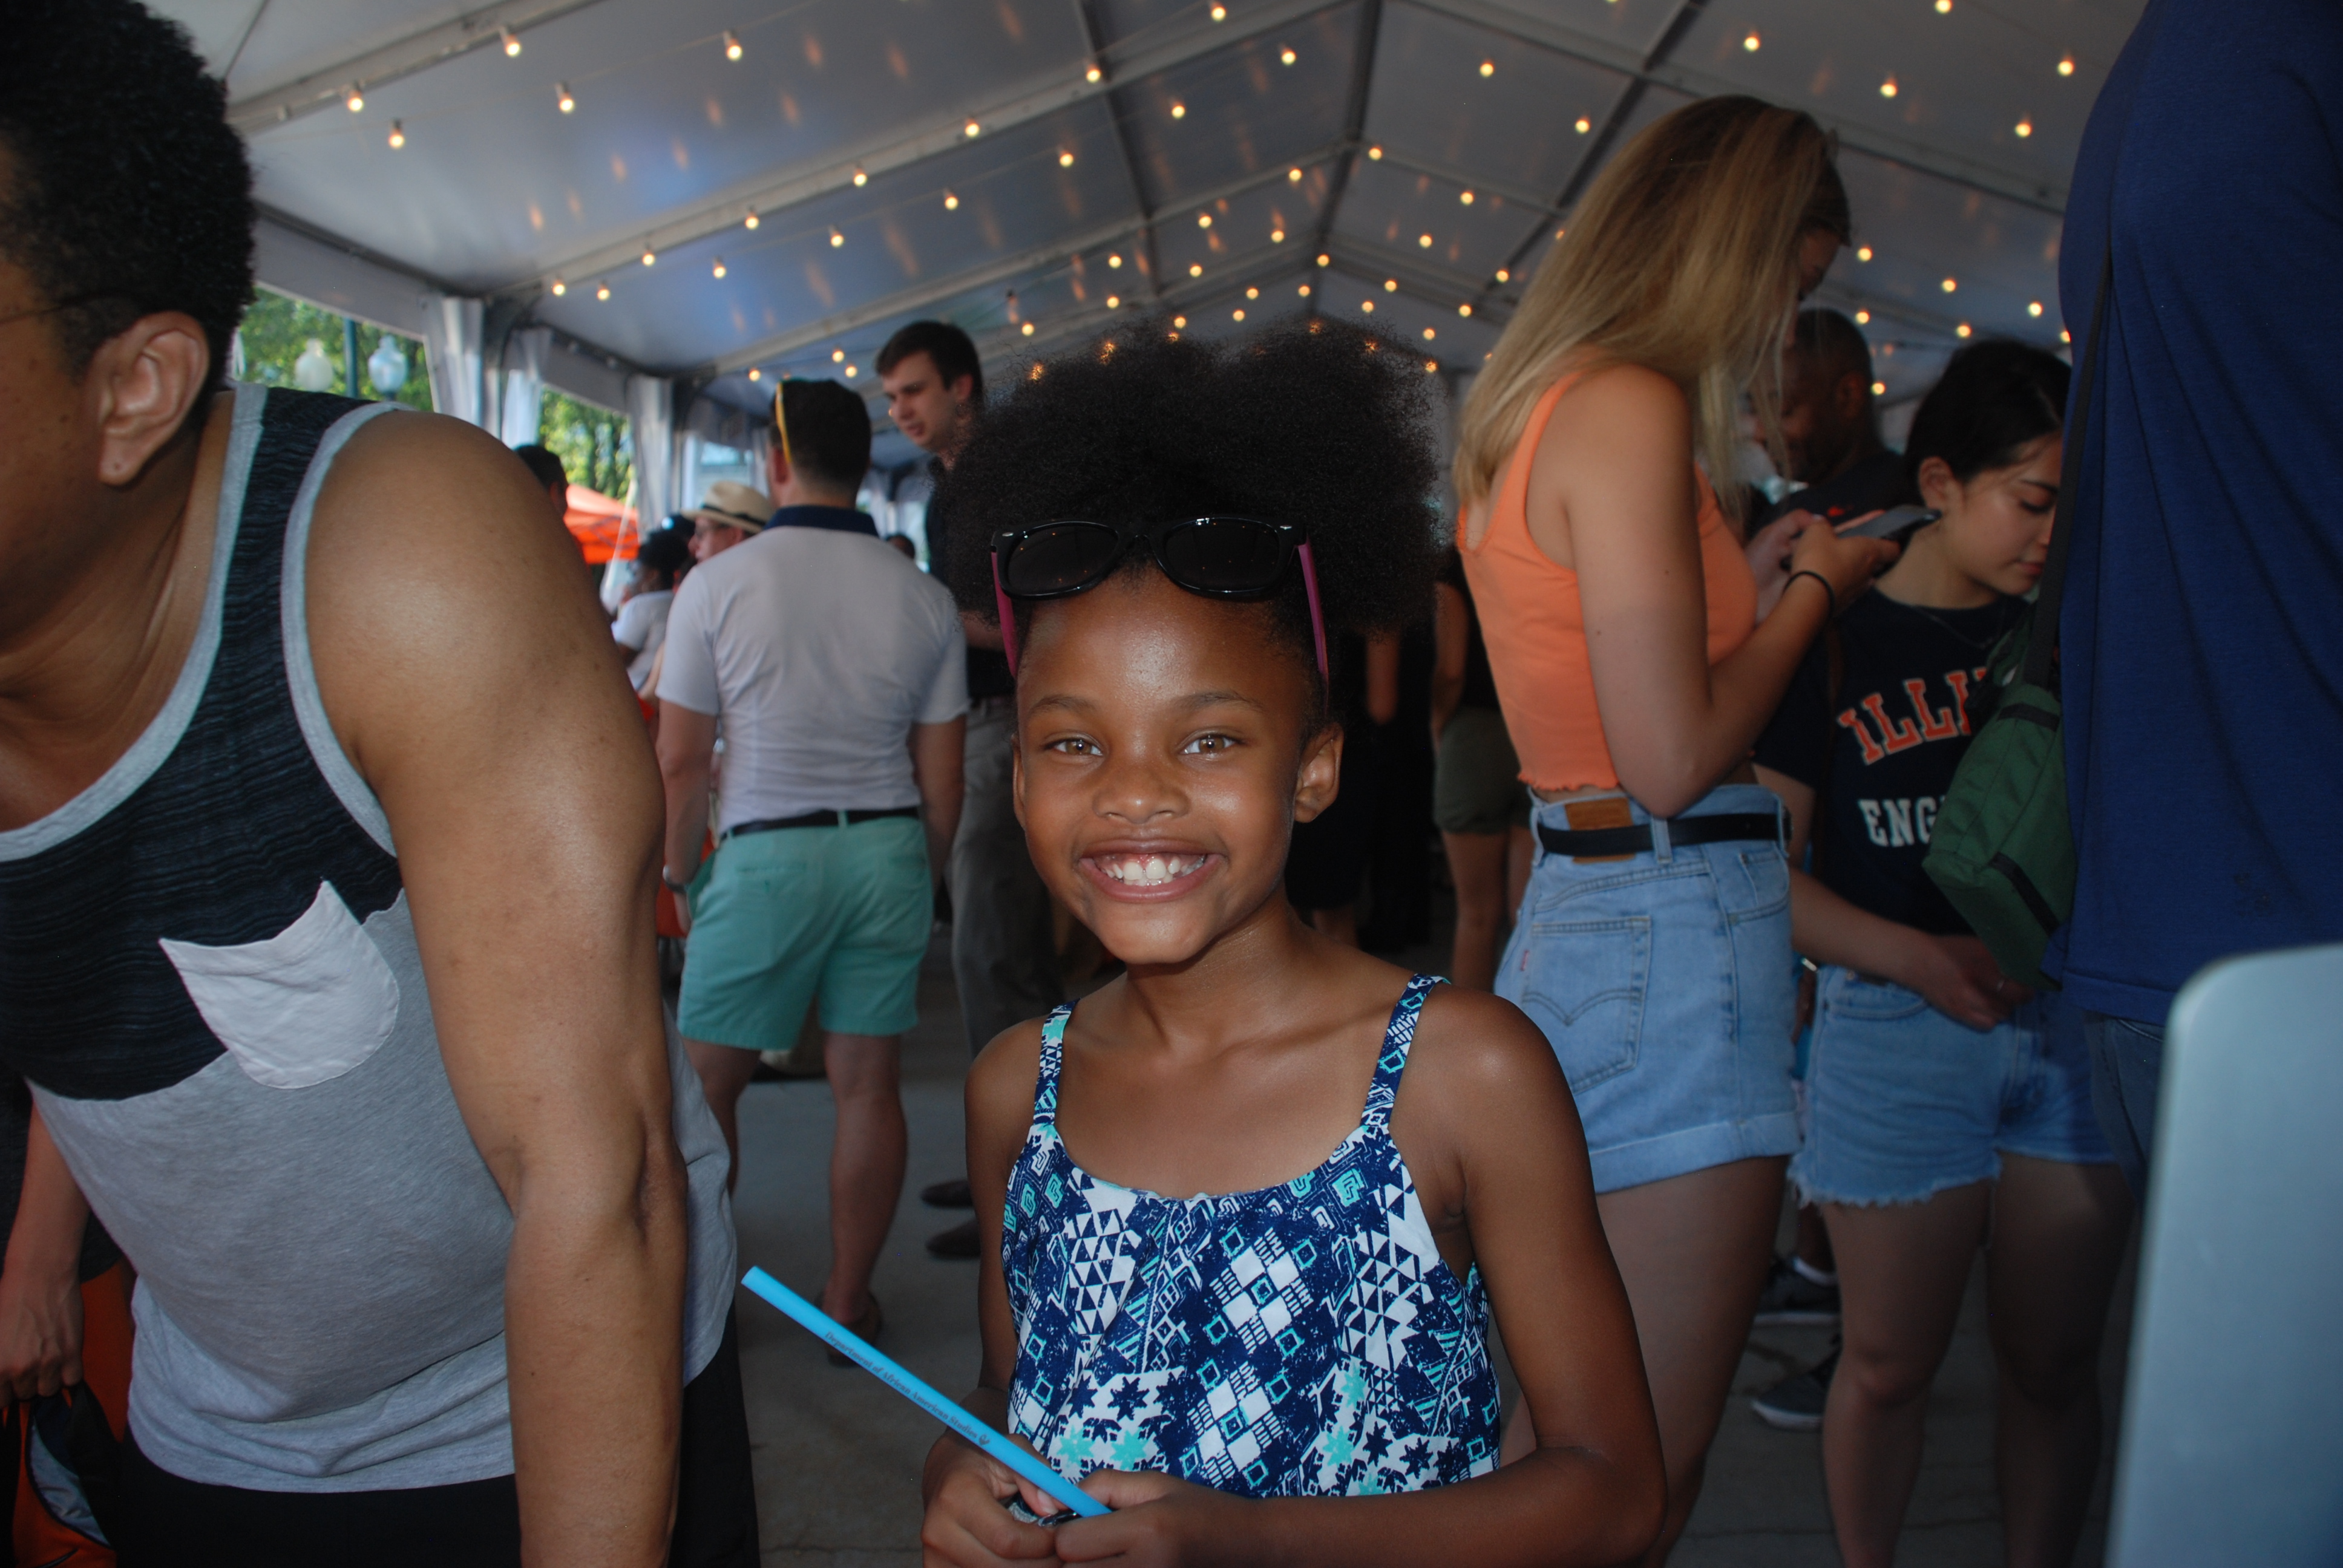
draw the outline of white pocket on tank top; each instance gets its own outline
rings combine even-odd
[[[330,883],[323,882],[307,912],[275,937],[249,943],[221,947],[159,939],[201,1016],[249,1079],[267,1088],[299,1089],[328,1081],[357,1068],[387,1040],[396,1024],[399,1003],[398,985],[387,963]]]

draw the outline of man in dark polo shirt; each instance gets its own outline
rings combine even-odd
[[[970,707],[965,759],[965,802],[950,863],[949,887],[953,907],[952,964],[972,1054],[1012,1024],[1046,1014],[1062,1000],[1049,895],[1031,861],[1011,795],[1016,718],[1014,690],[997,626],[965,615]],[[931,477],[941,478],[971,433],[983,397],[980,362],[966,333],[946,323],[919,320],[897,331],[876,360],[892,417],[909,438],[930,454]],[[978,1231],[972,1219],[930,1238],[929,1250],[940,1257],[975,1258]],[[940,565],[954,546],[950,518],[931,507],[926,523],[930,560]],[[921,1196],[938,1208],[970,1206],[965,1179],[933,1184]]]

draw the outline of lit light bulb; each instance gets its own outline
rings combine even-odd
[[[387,139],[388,146],[394,150],[401,148],[406,145],[406,138],[401,122],[394,118]]]
[[[843,363],[845,357],[842,348],[834,348],[831,357],[833,363]]]
[[[1958,286],[1956,277],[1947,276],[1942,280],[1940,286],[1943,292],[1949,294],[1956,292]]]
[[[971,139],[977,137],[980,133],[981,128],[980,123],[974,119],[970,119],[963,126],[963,133],[965,136]]]
[[[1034,325],[1030,320],[1021,324],[1021,331],[1022,336],[1031,337],[1034,335]]]
[[[1428,327],[1423,329],[1422,335],[1424,340],[1429,341],[1435,339],[1436,333],[1433,328]]]
[[[1433,236],[1427,232],[1419,236],[1419,245],[1421,248],[1430,248],[1433,243]]]
[[[2034,126],[2029,119],[2020,119],[2014,127],[2015,134],[2021,138],[2027,138],[2033,134]]]
[[[567,289],[566,282],[558,277],[555,277],[550,286],[550,292],[558,297],[566,295]]]
[[[1856,257],[1859,262],[1867,263],[1873,259],[1874,253],[1872,247],[1866,246],[1857,247]]]
[[[1182,315],[1176,315],[1173,319],[1173,325],[1175,328],[1184,328],[1187,324],[1187,318]]]
[[[1201,276],[1202,270],[1201,264],[1195,264],[1192,263],[1188,270],[1192,278]]]
[[[1493,76],[1495,69],[1494,64],[1493,60],[1484,59],[1480,65],[1479,73],[1484,79]]]
[[[1939,15],[1947,15],[1953,7],[1953,0],[1936,0],[1935,8]]]
[[[724,32],[722,39],[724,53],[728,60],[738,62],[743,57],[744,48],[736,34],[729,30]]]
[[[1875,397],[1885,395],[1886,390],[1885,383],[1880,381],[1875,381],[1870,387]]]
[[[346,105],[349,112],[355,114],[362,111],[365,106],[365,99],[359,87],[354,84],[346,89]]]
[[[596,292],[596,297],[598,301],[608,301],[612,294],[607,280],[598,284]]]
[[[1248,300],[1259,299],[1259,286],[1248,286],[1245,292],[1245,296]]]
[[[1118,253],[1109,255],[1107,261],[1110,268],[1118,269],[1123,265],[1123,257]]]
[[[656,260],[656,252],[648,243],[640,257],[641,265],[648,268],[653,266]]]
[[[1282,244],[1285,238],[1285,231],[1282,228],[1273,228],[1270,234],[1273,244]]]
[[[832,227],[830,234],[830,244],[834,248],[842,246],[845,242],[845,236],[837,228]]]
[[[1308,297],[1311,293],[1311,286],[1305,282],[1298,286],[1297,293],[1300,297]]]
[[[1183,118],[1187,111],[1183,103],[1175,100],[1171,106],[1171,116],[1176,120]]]
[[[2066,329],[2062,329],[2060,335],[2062,344],[2071,345],[2071,332]]]
[[[1322,269],[1330,265],[1330,256],[1321,253],[1315,259],[1315,265]]]
[[[2062,55],[2056,68],[2057,74],[2063,76],[2073,76],[2076,67],[2073,55],[2069,53]]]
[[[1212,226],[1212,219],[1208,213],[1199,215],[1197,220],[1198,227],[1208,229]]]
[[[1424,368],[1427,374],[1436,373],[1437,367],[1437,360],[1428,359],[1424,361]]]
[[[760,220],[757,213],[752,209],[746,214],[744,220],[744,226],[752,231],[759,227]]]
[[[1858,325],[1867,325],[1870,320],[1870,314],[1867,309],[1858,309],[1855,314],[1854,318]]]
[[[1087,67],[1085,74],[1085,81],[1091,84],[1096,84],[1102,79],[1102,72],[1101,67],[1093,64]]]
[[[954,193],[948,190],[944,193],[943,205],[947,211],[956,210],[960,202]]]
[[[1387,293],[1394,293],[1398,286],[1395,279],[1386,279],[1383,286]]]
[[[1289,171],[1288,178],[1290,183],[1299,183],[1303,176],[1301,168],[1295,167]]]
[[[1469,188],[1461,192],[1459,197],[1461,205],[1469,206],[1473,205],[1475,199],[1475,193]]]
[[[1878,90],[1883,97],[1893,98],[1898,95],[1898,85],[1895,77],[1891,75],[1883,81]]]
[[[572,113],[576,106],[576,100],[565,83],[557,83],[557,102],[560,112],[565,115]]]
[[[1457,309],[1457,314],[1462,317],[1470,317],[1473,313],[1473,308],[1469,302],[1460,304]]]
[[[1969,324],[1965,322],[1958,325],[1956,329],[1957,337],[1967,339],[1972,334],[1972,329]]]
[[[522,40],[508,26],[500,26],[499,30],[503,50],[508,57],[518,57],[522,52]]]
[[[852,179],[852,184],[858,187],[867,185],[868,177],[865,170],[859,166],[853,171]]]
[[[1242,322],[1245,318],[1246,313],[1241,307],[1232,310],[1232,321]]]
[[[719,256],[714,259],[712,269],[712,276],[716,278],[720,279],[727,276],[727,267],[722,258]]]
[[[844,367],[844,374],[847,378],[851,379],[856,377],[858,374],[858,368],[855,365],[850,364]]]
[[[1743,45],[1745,51],[1754,53],[1759,50],[1762,45],[1762,41],[1759,34],[1753,30],[1744,37]]]
[[[1296,53],[1291,46],[1281,49],[1280,58],[1282,65],[1290,66],[1295,64],[1298,57]]]
[[[1071,167],[1075,161],[1075,155],[1070,150],[1063,150],[1059,154],[1058,162],[1061,167]]]
[[[1225,5],[1215,4],[1211,8],[1210,13],[1211,18],[1215,24],[1225,20],[1228,14]]]
[[[1362,301],[1361,307],[1363,312],[1372,314],[1375,308],[1375,303],[1370,298]]]
[[[1110,294],[1106,299],[1107,307],[1111,309],[1116,309],[1120,307],[1121,301],[1118,296]]]
[[[1574,128],[1578,134],[1584,135],[1592,131],[1591,120],[1588,116],[1582,115],[1574,122]]]
[[[1368,156],[1371,161],[1380,161],[1383,156],[1383,149],[1379,146],[1371,146],[1368,151]]]
[[[752,382],[756,382],[761,379],[761,368],[752,366],[748,372],[747,378]]]
[[[2044,313],[2044,305],[2039,301],[2033,301],[2028,304],[2027,309],[2029,317],[2039,318]]]
[[[1495,281],[1501,284],[1508,282],[1510,278],[1509,269],[1502,267],[1497,269],[1494,275]]]

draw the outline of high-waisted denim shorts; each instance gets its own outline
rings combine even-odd
[[[1917,992],[1830,965],[1821,970],[1805,1081],[1806,1141],[1790,1171],[1805,1201],[1864,1205],[1918,1202],[1947,1189],[1997,1178],[2005,1152],[2069,1164],[2112,1161],[2093,1110],[2090,1061],[2077,1012],[2054,993],[2026,1004],[1996,1030],[1976,1030],[1935,1010]]]
[[[1792,1080],[1795,993],[1786,861],[1779,839],[1671,847],[1659,823],[1653,849],[1624,859],[1584,862],[1538,850],[1521,912],[1499,970],[1496,992],[1522,1008],[1545,1034],[1568,1078],[1585,1131],[1597,1192],[1619,1190],[1745,1158],[1787,1155],[1799,1146]],[[1778,799],[1758,785],[1725,785],[1683,816],[1747,813],[1779,817]],[[1567,831],[1563,806],[1534,804],[1536,823]],[[1651,819],[1634,805],[1635,822]]]

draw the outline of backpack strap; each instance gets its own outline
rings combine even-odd
[[[2028,634],[2026,656],[2020,678],[2023,683],[2048,691],[2056,650],[2061,602],[2074,529],[2074,513],[2091,407],[2096,368],[2112,269],[2111,236],[2103,255],[2089,327],[2079,363],[2073,412],[2065,432],[2060,489],[2056,505],[2051,540]]]

